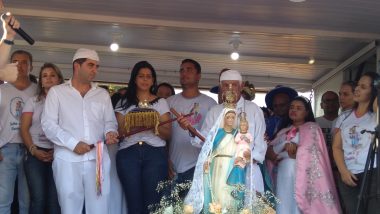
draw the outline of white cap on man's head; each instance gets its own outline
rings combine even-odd
[[[79,48],[74,55],[73,60],[73,62],[78,59],[83,58],[91,59],[92,60],[99,61],[99,57],[96,51],[94,50],[83,48]]]
[[[224,71],[221,75],[220,78],[220,82],[224,81],[225,80],[239,80],[237,81],[242,82],[242,77],[239,71],[235,70],[226,70],[228,71]]]

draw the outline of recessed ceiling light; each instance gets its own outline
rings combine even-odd
[[[308,63],[309,64],[311,65],[315,63],[315,59],[312,57],[310,57]]]
[[[112,43],[110,46],[111,51],[115,52],[119,49],[119,45],[116,43]]]
[[[232,52],[230,56],[232,60],[236,60],[235,61],[239,59],[240,56],[238,52],[234,51],[236,52]]]

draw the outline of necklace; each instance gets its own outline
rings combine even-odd
[[[233,131],[233,129],[229,130],[224,129],[225,132],[229,134],[231,134]]]
[[[150,95],[148,95],[148,97],[143,99],[141,98],[137,95],[138,101],[139,99],[138,106],[140,108],[148,108],[150,107],[149,98]]]

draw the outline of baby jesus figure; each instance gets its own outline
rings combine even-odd
[[[227,182],[229,185],[236,186],[244,186],[245,184],[245,171],[247,163],[249,163],[251,158],[251,151],[250,144],[252,143],[253,139],[252,134],[248,133],[248,129],[249,125],[247,120],[243,117],[240,121],[239,128],[239,133],[236,135],[235,139],[235,143],[237,144],[235,157],[234,161],[234,165],[229,175]]]

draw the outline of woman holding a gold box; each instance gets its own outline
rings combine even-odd
[[[123,136],[127,135],[122,141],[116,157],[118,175],[122,184],[127,199],[128,209],[128,213],[149,213],[148,206],[159,203],[160,196],[156,189],[159,182],[167,179],[168,171],[168,163],[166,147],[166,141],[171,135],[171,124],[169,123],[158,127],[159,123],[170,119],[170,111],[167,103],[165,99],[159,98],[153,93],[157,85],[156,74],[154,68],[147,61],[141,61],[136,64],[133,69],[131,75],[126,96],[116,107],[116,114],[119,126],[119,135]],[[152,129],[136,133],[129,136],[128,133],[141,129],[145,129],[150,127],[155,127]]]

